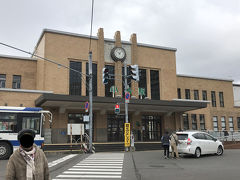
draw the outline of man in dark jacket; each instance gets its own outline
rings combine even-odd
[[[165,160],[167,158],[169,158],[169,148],[170,142],[169,144],[170,138],[170,137],[167,131],[166,131],[164,135],[163,135],[161,139],[164,150],[164,156]]]
[[[6,180],[49,180],[49,172],[48,163],[45,155],[43,151],[34,144],[35,133],[33,130],[29,129],[24,129],[18,133],[18,140],[20,143],[20,147],[16,150],[14,152],[11,156],[8,162],[7,167],[6,176]]]

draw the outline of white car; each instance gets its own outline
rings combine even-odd
[[[180,132],[176,132],[178,139],[180,143],[178,145],[178,152],[181,154],[190,154],[195,155],[196,158],[198,158],[202,155],[207,154],[213,154],[222,155],[224,150],[224,147],[221,141],[218,140],[209,134],[204,132],[198,131],[178,131]]]

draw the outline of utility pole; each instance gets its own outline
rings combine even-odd
[[[89,79],[89,139],[90,137],[89,142],[89,150],[91,154],[92,152],[92,138],[93,140],[92,133],[92,121],[93,123],[92,119],[93,115],[92,108],[92,77],[93,79],[92,72],[92,51],[89,51],[89,76],[88,75]]]
[[[125,92],[124,97],[125,97],[128,87],[126,86],[128,86],[127,81],[127,60],[125,60],[124,63],[124,94]],[[124,98],[125,100],[125,123],[128,123],[128,103],[126,103],[126,98]],[[128,151],[128,147],[127,148],[126,146],[125,151]]]

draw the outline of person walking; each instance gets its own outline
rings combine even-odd
[[[179,158],[178,149],[177,151],[178,142],[179,144],[178,138],[175,132],[174,131],[170,137],[170,143],[172,151],[171,155],[173,159],[174,158]]]
[[[170,137],[168,133],[168,131],[166,131],[164,135],[163,135],[161,139],[164,150],[164,157],[165,159],[169,158],[169,147],[170,143],[169,140],[170,142]]]
[[[25,130],[21,130],[18,134],[18,140],[20,143],[20,145],[18,149],[14,151],[9,160],[7,166],[6,176],[6,180],[49,180],[49,173],[48,162],[45,155],[43,151],[34,144],[35,133],[33,130],[29,129],[23,129]]]

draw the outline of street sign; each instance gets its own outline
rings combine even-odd
[[[131,136],[130,131],[130,123],[125,123],[124,126],[125,124],[125,129],[124,127],[125,133],[125,147],[130,147],[130,134]]]
[[[88,112],[89,106],[89,102],[87,102],[89,101],[85,102],[85,112]]]
[[[125,95],[125,99],[126,101],[124,102],[129,103],[130,97],[130,93],[128,92],[127,91]]]

